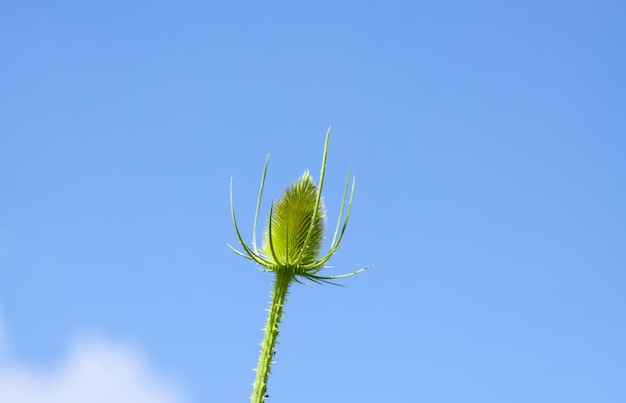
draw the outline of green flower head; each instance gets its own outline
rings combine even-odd
[[[262,250],[263,254],[277,267],[290,266],[292,262],[297,262],[301,255],[301,263],[305,265],[313,263],[318,259],[324,237],[325,223],[325,214],[323,200],[315,212],[317,192],[313,179],[307,170],[300,179],[285,191],[272,210],[270,220],[266,229]],[[307,236],[311,229],[311,234],[307,243]]]
[[[315,282],[324,282],[353,275],[365,269],[361,269],[352,273],[336,276],[321,276],[317,274],[338,249],[346,229],[351,209],[355,185],[354,178],[349,175],[345,187],[339,217],[329,251],[325,256],[319,257],[324,238],[326,215],[321,193],[324,179],[330,129],[326,136],[319,185],[317,187],[308,171],[304,174],[282,194],[278,201],[272,204],[262,246],[258,250],[256,243],[256,229],[269,158],[265,163],[255,215],[252,242],[250,247],[244,242],[239,230],[234,211],[232,193],[232,179],[230,193],[232,218],[236,233],[243,252],[236,249],[229,245],[235,253],[260,265],[264,271],[272,272],[287,271],[292,273],[298,282],[298,277],[308,279]],[[342,222],[348,191],[350,195],[344,220]]]

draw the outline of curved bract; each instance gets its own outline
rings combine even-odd
[[[230,189],[231,214],[237,236],[243,252],[229,246],[236,254],[253,261],[269,272],[288,271],[296,276],[295,280],[300,281],[298,277],[308,279],[315,282],[325,282],[354,275],[366,269],[366,267],[348,274],[332,276],[322,276],[318,273],[338,249],[346,229],[350,215],[355,186],[355,179],[349,175],[345,187],[338,220],[329,251],[320,258],[320,251],[324,237],[325,223],[325,209],[322,198],[322,190],[324,181],[330,129],[326,136],[321,168],[319,186],[316,186],[308,171],[297,181],[284,192],[277,202],[272,204],[262,246],[259,250],[256,243],[256,230],[269,159],[267,158],[264,167],[254,221],[252,242],[250,246],[244,242],[238,227],[233,204],[232,179]],[[344,211],[345,217],[342,222]]]

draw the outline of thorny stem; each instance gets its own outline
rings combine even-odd
[[[283,309],[291,282],[295,279],[295,274],[286,267],[277,271],[268,318],[265,328],[265,335],[261,347],[261,352],[256,372],[256,376],[251,397],[251,403],[264,403],[267,392],[267,383],[274,354],[279,331],[279,327],[283,312]]]

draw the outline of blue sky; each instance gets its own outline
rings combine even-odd
[[[325,195],[331,224],[336,220],[345,177],[352,167],[357,183],[353,212],[342,249],[331,261],[334,275],[373,263],[373,269],[342,282],[346,287],[296,285],[290,293],[269,388],[270,402],[452,402],[485,403],[624,402],[626,370],[626,211],[626,97],[623,3],[616,1],[333,2],[69,1],[26,2],[2,1],[0,11],[0,400],[15,403],[88,402],[246,402],[251,390],[272,278],[228,251],[226,243],[237,243],[229,216],[228,185],[232,176],[238,217],[248,240],[264,158],[271,153],[264,208],[307,169],[317,176],[326,129],[332,125]]]

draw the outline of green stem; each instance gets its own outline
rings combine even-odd
[[[267,383],[275,350],[275,347],[279,332],[279,327],[282,317],[284,304],[285,304],[289,286],[294,278],[294,274],[291,270],[279,269],[276,273],[276,278],[272,295],[272,299],[267,322],[265,328],[265,335],[262,344],[261,352],[256,372],[256,376],[251,397],[251,403],[264,403],[267,390]]]

